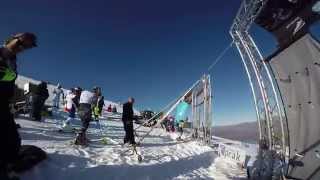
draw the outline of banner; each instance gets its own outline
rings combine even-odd
[[[220,143],[219,146],[219,156],[229,161],[234,162],[236,163],[244,166],[246,161],[246,152],[244,150],[231,146],[230,146],[223,144]]]
[[[189,104],[183,101],[184,102],[179,103],[179,104],[176,109],[176,113],[175,118],[176,122],[180,122],[178,121],[183,120],[185,121],[187,117],[187,113],[186,113],[188,109],[189,105]]]

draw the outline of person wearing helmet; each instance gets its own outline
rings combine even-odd
[[[82,91],[80,98],[80,101],[78,113],[81,120],[82,124],[81,130],[77,136],[75,142],[76,145],[87,145],[87,143],[86,132],[89,126],[90,122],[91,120],[92,122],[92,110],[95,106],[97,101],[98,93],[97,88],[93,88],[91,92],[86,90]]]
[[[59,109],[60,101],[61,98],[64,99],[64,93],[60,84],[59,83],[55,89],[54,88],[53,95],[54,93],[53,102],[53,107],[57,109],[57,110]]]
[[[68,114],[68,118],[62,123],[61,130],[63,132],[72,132],[74,131],[72,126],[72,122],[75,117],[76,109],[75,101],[76,97],[76,92],[75,88],[72,88],[69,92],[68,90],[68,95],[67,93],[65,100],[66,98],[65,110]]]
[[[76,87],[74,88],[75,92],[75,96],[76,95],[73,100],[74,103],[76,108],[79,108],[80,103],[78,102],[80,102],[80,98],[82,90],[82,88],[80,87]]]
[[[10,99],[14,96],[15,86],[15,81],[17,77],[17,71],[16,56],[20,53],[27,49],[30,49],[37,46],[36,42],[37,40],[36,36],[31,33],[20,33],[10,37],[9,39],[5,41],[3,47],[0,47],[0,116],[1,118],[0,135],[1,146],[0,151],[0,179],[9,179],[7,169],[8,165],[12,162],[16,160],[21,144],[21,140],[15,124],[13,115],[10,111],[9,104]]]

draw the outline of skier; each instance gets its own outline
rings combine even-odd
[[[112,112],[115,113],[117,113],[117,109],[115,104],[112,108]]]
[[[63,100],[64,98],[64,93],[60,84],[59,83],[55,89],[54,88],[53,95],[54,93],[53,102],[53,107],[57,109],[58,111],[60,103],[61,96]]]
[[[175,132],[175,127],[174,126],[175,122],[175,118],[172,116],[169,117],[169,121],[168,125],[171,132]]]
[[[69,114],[67,120],[63,122],[61,130],[65,132],[72,132],[73,130],[71,123],[72,121],[75,117],[76,107],[75,103],[76,99],[76,92],[74,88],[72,88],[70,92],[67,94],[66,98],[66,102],[65,109]]]
[[[104,102],[104,96],[102,96],[102,92],[101,88],[97,88],[97,92],[99,94],[97,94],[98,96],[95,108],[94,109],[94,115],[96,120],[99,120],[97,119],[101,116],[103,107],[105,105]]]
[[[134,137],[133,122],[134,116],[133,105],[135,101],[134,98],[130,97],[128,100],[128,102],[123,105],[123,110],[122,119],[124,127],[125,132],[124,143],[124,144],[129,143],[132,145],[136,145],[136,143]]]
[[[82,88],[80,87],[76,87],[75,90],[75,97],[73,101],[77,109],[78,107],[79,109],[80,102],[80,98],[82,90]]]
[[[182,140],[182,138],[181,138],[183,134],[184,122],[183,120],[180,120],[177,124],[178,131],[180,134],[178,138],[176,139],[178,140]]]
[[[94,87],[92,91],[93,92],[87,91],[82,91],[80,98],[80,103],[78,112],[82,123],[82,125],[80,133],[77,135],[75,143],[77,145],[87,145],[87,143],[86,132],[89,126],[90,122],[91,120],[92,122],[92,109],[95,107],[98,95],[98,91],[97,87]]]
[[[112,105],[110,104],[107,109],[107,112],[112,112]]]
[[[168,132],[170,131],[169,128],[169,119],[167,116],[160,124],[162,129],[165,129],[167,133]]]
[[[8,165],[13,162],[18,158],[18,153],[21,146],[21,140],[15,124],[13,115],[10,111],[9,104],[10,99],[13,97],[15,89],[15,81],[17,77],[17,72],[16,55],[22,52],[27,49],[30,49],[37,46],[36,43],[37,38],[34,34],[30,33],[19,33],[9,38],[5,43],[3,47],[0,47],[0,115],[1,119],[0,134],[1,145],[0,152],[0,179],[5,180],[10,179],[8,169]]]
[[[33,120],[37,121],[41,121],[42,117],[41,118],[41,113],[43,109],[45,101],[46,101],[49,96],[48,90],[47,87],[47,83],[42,81],[38,86],[35,91],[33,95],[32,96],[32,106],[31,115]]]

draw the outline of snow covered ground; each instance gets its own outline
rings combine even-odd
[[[189,179],[215,179],[219,180],[228,179],[245,179],[245,171],[241,169],[235,164],[229,163],[220,158],[211,147],[200,145],[199,143],[192,141],[178,142],[174,140],[176,135],[167,133],[163,130],[157,128],[146,138],[138,149],[138,153],[142,155],[143,160],[140,164],[132,151],[121,146],[122,139],[124,135],[121,121],[116,119],[102,118],[101,123],[103,128],[102,132],[96,123],[92,121],[88,134],[90,141],[90,145],[86,147],[75,146],[71,144],[75,137],[75,133],[61,133],[56,130],[64,117],[60,116],[53,119],[47,119],[43,122],[35,122],[27,120],[23,117],[16,120],[23,127],[19,130],[23,140],[23,144],[30,144],[38,146],[44,149],[48,154],[48,159],[40,164],[30,171],[21,175],[21,180],[96,180],[94,179],[105,180],[135,179],[142,180]],[[142,128],[138,130],[138,136],[144,135],[149,128]],[[74,120],[75,127],[79,127],[80,123],[79,120]],[[107,139],[106,143],[103,139]]]

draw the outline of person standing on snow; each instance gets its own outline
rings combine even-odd
[[[54,93],[53,102],[53,107],[57,109],[59,109],[60,102],[61,96],[63,100],[64,98],[64,93],[60,84],[59,83],[55,89],[54,88],[53,95]]]
[[[112,105],[110,103],[107,109],[107,112],[112,112]]]
[[[184,124],[184,120],[180,120],[177,124],[178,132],[180,133],[177,139],[178,140],[182,140],[182,136],[184,131],[183,132]]]
[[[112,109],[112,113],[117,113],[117,110],[116,105],[113,105]]]
[[[37,121],[41,121],[42,118],[41,113],[42,111],[46,100],[48,99],[49,95],[47,87],[47,83],[45,82],[41,82],[36,89],[32,96],[32,103],[31,101],[32,106],[31,115],[33,120]]]
[[[135,101],[134,98],[130,97],[128,100],[128,102],[123,105],[123,110],[122,119],[124,127],[125,132],[124,143],[124,144],[129,143],[133,145],[137,145],[136,144],[134,136],[134,132],[133,125],[134,116],[133,105]]]
[[[98,91],[97,87],[94,87],[92,91],[93,92],[87,91],[82,91],[80,98],[80,103],[78,113],[82,123],[82,125],[80,133],[77,135],[75,143],[77,145],[86,145],[87,143],[86,132],[89,126],[90,122],[91,120],[92,122],[92,111],[96,104],[97,99],[98,95]]]
[[[76,87],[75,90],[75,99],[74,97],[73,101],[77,109],[79,108],[80,104],[80,97],[82,92],[82,88],[80,87]]]
[[[3,47],[0,47],[0,119],[1,117],[0,136],[1,145],[0,152],[0,179],[10,179],[8,169],[8,165],[13,162],[18,158],[18,153],[21,146],[21,140],[14,121],[14,115],[10,112],[9,103],[10,99],[14,96],[15,88],[15,81],[17,77],[17,72],[16,55],[24,51],[25,50],[33,48],[37,46],[36,44],[37,38],[33,33],[19,33],[9,38],[5,43]]]
[[[102,115],[102,111],[104,104],[105,106],[104,100],[104,96],[102,96],[102,92],[101,88],[97,88],[97,91],[98,95],[96,105],[94,109],[94,115],[96,120]]]
[[[175,118],[172,116],[169,117],[169,122],[168,123],[169,129],[171,132],[175,132]]]
[[[76,91],[73,87],[70,92],[67,94],[66,98],[66,102],[65,109],[69,114],[67,120],[63,122],[61,131],[62,130],[65,131],[73,131],[72,124],[71,126],[71,121],[75,118],[76,108],[75,102],[76,96]]]

